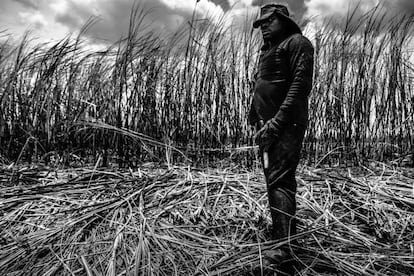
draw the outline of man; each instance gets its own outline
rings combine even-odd
[[[277,240],[290,239],[296,232],[295,218],[296,204],[295,197],[297,186],[295,178],[295,173],[300,157],[300,152],[308,120],[308,96],[312,87],[313,63],[313,47],[309,40],[303,36],[300,28],[290,17],[287,7],[277,4],[269,4],[261,7],[260,18],[253,23],[253,27],[261,29],[264,43],[261,50],[249,119],[250,124],[256,127],[255,141],[258,145],[266,179],[268,196],[272,221],[272,239]],[[264,258],[264,263],[273,263],[276,270],[281,272],[277,275],[294,275],[293,263],[289,261],[292,257],[288,246],[267,253]]]

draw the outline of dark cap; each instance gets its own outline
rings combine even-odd
[[[258,28],[265,21],[273,15],[275,14],[279,16],[287,22],[295,33],[301,33],[301,29],[300,28],[295,21],[291,18],[288,10],[286,6],[279,4],[265,4],[267,5],[263,5],[260,9],[260,17],[253,24],[253,28]]]

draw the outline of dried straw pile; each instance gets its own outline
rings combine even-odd
[[[267,242],[269,222],[265,190],[260,172],[237,170],[199,170],[182,167],[166,168],[148,166],[136,171],[100,171],[89,169],[51,171],[41,167],[2,167],[0,175],[0,275],[247,275],[252,263],[260,261],[260,251],[279,245]],[[413,170],[393,170],[384,167],[360,172],[337,169],[317,169],[303,168],[299,174],[298,215],[299,225],[297,257],[302,264],[300,275],[409,275],[414,273],[414,197],[413,193],[414,177]]]

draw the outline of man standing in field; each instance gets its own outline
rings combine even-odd
[[[277,240],[290,239],[296,232],[295,218],[296,204],[295,198],[297,187],[295,173],[300,157],[300,153],[304,136],[308,121],[308,96],[312,87],[313,65],[313,47],[310,41],[302,35],[301,29],[290,17],[286,6],[278,4],[268,4],[261,7],[260,18],[253,23],[253,28],[260,28],[264,42],[259,61],[253,99],[249,117],[250,124],[256,127],[255,141],[258,145],[267,185],[268,196],[272,221],[272,239]],[[288,246],[270,252],[266,252],[263,260],[264,266],[269,266],[278,271],[278,275],[294,275],[294,267],[291,254]]]

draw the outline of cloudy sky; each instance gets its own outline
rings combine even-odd
[[[149,12],[145,18],[145,23],[160,32],[174,32],[190,19],[197,4],[196,14],[200,17],[204,17],[208,15],[219,18],[224,15],[235,20],[234,22],[239,22],[248,14],[253,14],[257,12],[259,6],[272,1],[262,0],[0,0],[0,38],[10,34],[16,39],[29,29],[33,37],[44,40],[62,39],[66,34],[75,33],[92,17],[97,18],[96,22],[86,35],[92,39],[112,42],[117,40],[127,33],[130,12],[134,4]],[[276,2],[288,4],[297,21],[307,17],[322,19],[331,16],[338,18],[345,17],[349,6],[360,1],[359,11],[363,13],[382,1],[385,6],[385,10],[388,16],[396,15],[400,16],[405,13],[414,14],[414,0],[288,0]]]

